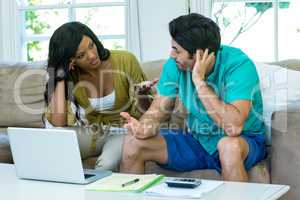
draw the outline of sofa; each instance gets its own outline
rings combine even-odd
[[[13,163],[6,128],[10,126],[25,127],[43,127],[41,116],[45,104],[43,96],[46,80],[45,64],[41,63],[16,63],[14,64],[0,63],[0,162],[5,163]],[[281,184],[286,184],[291,186],[290,191],[281,199],[300,199],[300,151],[296,150],[300,147],[300,105],[295,102],[277,110],[271,113],[270,118],[269,153],[268,157],[250,170],[249,174],[250,182]],[[148,162],[146,165],[146,173],[161,173],[170,176],[197,177],[209,179],[221,179],[220,175],[214,170],[196,170],[189,172],[177,172],[166,170],[161,168],[153,162]],[[178,124],[176,127],[185,128],[185,123],[186,111],[177,98],[176,106],[173,113],[168,120],[169,128],[175,128],[171,125]],[[142,67],[148,78],[151,79],[158,77],[164,60],[158,60],[151,62],[143,63]],[[286,60],[275,63],[271,63],[293,70],[289,72],[299,73],[300,69],[300,60]],[[85,168],[90,168],[94,165],[96,158],[88,158],[82,161]],[[269,104],[268,100],[263,104]],[[16,91],[21,91],[17,95]]]

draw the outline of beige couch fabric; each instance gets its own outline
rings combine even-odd
[[[0,126],[6,127],[9,126],[32,127],[41,127],[43,126],[41,118],[44,106],[44,93],[46,80],[45,78],[46,72],[42,69],[36,69],[30,68],[22,64],[15,64],[15,65],[3,67],[0,66],[0,114]]]
[[[296,108],[290,108],[286,111],[280,111],[275,113],[273,117],[272,141],[272,152],[271,157],[272,165],[271,171],[272,183],[277,184],[286,184],[291,186],[290,191],[285,195],[285,199],[295,200],[300,198],[300,155],[299,151],[300,145],[300,107]]]

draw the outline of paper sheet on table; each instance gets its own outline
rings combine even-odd
[[[162,183],[150,188],[143,192],[147,195],[156,196],[172,197],[187,198],[199,198],[208,193],[211,192],[223,184],[225,182],[220,181],[202,180],[202,181],[201,185],[197,187],[192,189],[178,188],[168,187],[166,183]]]

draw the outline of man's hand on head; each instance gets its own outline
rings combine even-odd
[[[215,61],[215,57],[214,52],[210,52],[212,53],[208,54],[208,49],[205,49],[205,50],[201,59],[201,51],[199,48],[196,52],[196,60],[193,69],[192,74],[192,78],[195,85],[197,86],[197,84],[202,82],[205,81],[205,77],[208,71],[214,63]]]

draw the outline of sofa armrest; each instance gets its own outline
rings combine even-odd
[[[272,183],[277,184],[286,184],[291,186],[291,190],[286,195],[287,199],[298,199],[300,196],[300,150],[299,152],[300,144],[300,108],[296,109],[289,108],[285,111],[278,111],[273,114],[272,125],[272,134],[271,169],[271,175]]]

